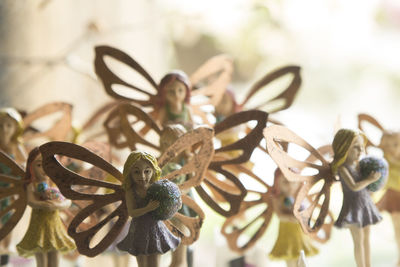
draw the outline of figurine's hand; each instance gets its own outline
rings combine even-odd
[[[151,200],[147,205],[147,209],[150,211],[154,210],[158,208],[160,204],[160,202],[156,200]]]
[[[375,182],[381,178],[381,173],[377,172],[373,171],[375,172],[371,172],[367,179],[372,183]]]

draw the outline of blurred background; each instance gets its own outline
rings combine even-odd
[[[57,100],[74,104],[74,121],[78,125],[90,116],[91,112],[110,99],[105,93],[93,70],[94,46],[101,44],[114,46],[124,51],[140,62],[157,82],[170,69],[181,69],[189,74],[210,57],[220,53],[230,54],[234,62],[232,87],[240,100],[256,80],[275,68],[288,64],[301,65],[303,82],[301,89],[292,107],[274,116],[316,147],[331,142],[335,123],[340,122],[343,127],[356,128],[357,113],[364,112],[374,115],[385,128],[399,130],[400,77],[398,73],[400,66],[400,2],[393,0],[350,1],[338,0],[277,0],[273,1],[253,0],[205,0],[201,1],[167,0],[83,0],[1,0],[0,7],[0,104],[30,111],[45,103]],[[219,228],[223,220],[207,210],[207,218],[199,241],[194,245],[196,266],[223,266],[232,256],[219,233]],[[334,229],[331,240],[320,247],[320,254],[308,260],[309,266],[354,266],[352,240],[349,231]],[[384,213],[384,220],[371,229],[372,266],[395,266],[397,257],[391,222],[388,215]],[[266,258],[277,237],[277,221],[275,218],[263,238],[256,248],[248,253],[258,266],[285,266],[284,262],[274,262]],[[92,266],[109,258],[106,254],[94,259],[81,258],[81,266]],[[332,205],[337,213],[340,208],[340,190],[334,190]],[[14,266],[33,266],[33,262],[15,258]],[[273,170],[260,169],[266,180],[271,185]],[[74,266],[64,260],[61,266]],[[263,162],[263,158],[257,157],[254,162]],[[130,265],[135,266],[136,262],[132,257]],[[24,229],[22,221],[17,227]],[[15,234],[15,244],[20,240]]]

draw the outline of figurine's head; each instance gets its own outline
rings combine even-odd
[[[167,103],[171,104],[174,103],[190,103],[190,96],[191,84],[189,79],[185,73],[181,71],[172,71],[163,77],[159,85],[160,101],[159,105],[162,107]]]
[[[400,132],[393,132],[385,131],[382,136],[379,146],[383,151],[385,156],[392,160],[400,161]]]
[[[334,158],[331,164],[331,169],[333,174],[336,174],[339,167],[347,161],[354,161],[358,159],[364,151],[367,140],[366,136],[361,132],[348,129],[340,129],[336,134],[332,143],[332,147],[334,154]]]
[[[156,158],[149,153],[137,151],[133,151],[128,157],[124,165],[123,174],[124,181],[123,186],[124,189],[131,189],[133,184],[135,185],[146,188],[156,181],[160,179],[161,174],[161,170],[158,166]]]
[[[39,147],[35,147],[35,148],[31,150],[28,156],[28,158],[26,168],[26,175],[25,177],[27,181],[34,182],[40,182],[47,181],[48,179],[46,174],[43,169],[42,162],[42,157],[40,153]]]
[[[23,131],[23,126],[22,119],[19,113],[13,108],[3,108],[1,109],[0,110],[0,141],[3,146],[7,146],[10,142],[18,142],[21,135]]]
[[[235,98],[235,96],[232,90],[228,89],[227,88],[222,98],[215,108],[215,112],[217,119],[221,120],[235,113],[240,111],[240,107],[237,102]]]

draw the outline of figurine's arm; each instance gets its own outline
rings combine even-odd
[[[133,218],[139,217],[159,207],[159,202],[153,200],[148,203],[145,207],[141,208],[135,208],[134,206],[134,202],[133,193],[129,190],[128,189],[125,193],[126,202],[128,213],[128,215],[132,217]]]
[[[33,184],[29,184],[27,190],[27,195],[28,203],[32,208],[43,209],[48,209],[52,210],[59,209],[65,209],[71,206],[71,200],[68,199],[60,202],[61,201],[47,200],[37,200],[37,199],[34,193],[34,189]]]
[[[145,214],[158,208],[160,204],[159,201],[153,200],[151,200],[145,207],[141,208],[134,209],[129,212],[129,215],[133,218],[139,217]]]
[[[381,176],[382,175],[378,172],[371,172],[371,174],[365,179],[361,181],[355,182],[352,176],[346,167],[342,166],[339,168],[339,172],[340,176],[344,181],[349,188],[353,191],[359,191],[363,189],[370,184],[378,180]]]

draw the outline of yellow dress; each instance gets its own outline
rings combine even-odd
[[[76,248],[74,241],[68,236],[66,229],[59,215],[59,210],[39,209],[33,208],[28,229],[23,239],[17,246],[17,250],[20,255],[24,257],[28,257],[38,253],[45,253],[53,251],[67,252]]]
[[[274,246],[269,256],[273,260],[297,260],[300,255],[300,251],[304,250],[306,256],[312,256],[318,254],[318,249],[312,245],[311,241],[308,236],[303,233],[300,224],[294,222],[280,221],[278,237]]]

